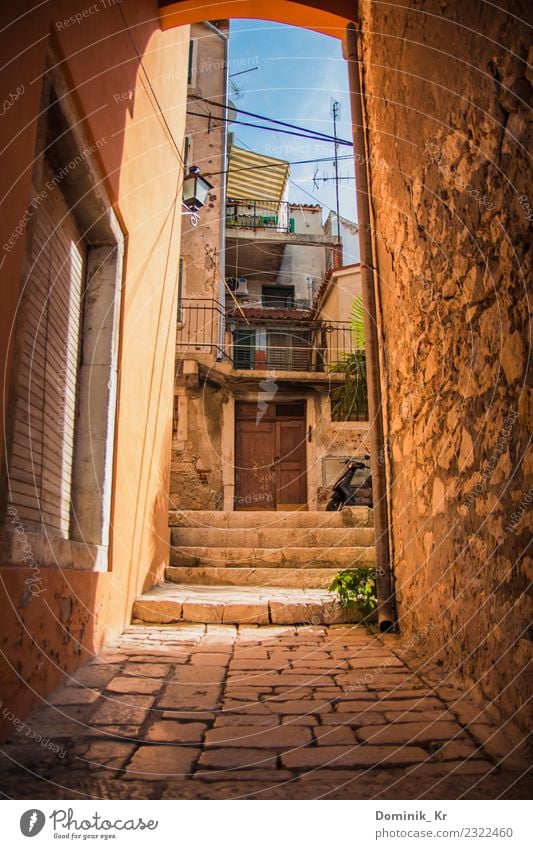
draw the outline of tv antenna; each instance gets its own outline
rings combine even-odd
[[[241,90],[238,85],[234,82],[233,78],[253,71],[258,70],[258,65],[253,67],[240,71],[228,75],[229,83],[232,93],[235,97],[235,99],[240,99],[243,95]]]
[[[333,98],[331,100],[331,112],[333,119],[334,152],[334,163],[335,181],[336,203],[337,229],[337,235],[340,240],[340,215],[339,192],[338,158],[337,126],[337,122],[340,118],[341,108],[341,103]]]

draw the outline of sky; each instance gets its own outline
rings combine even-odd
[[[347,65],[343,58],[340,40],[303,29],[264,21],[232,19],[230,27],[230,76],[257,65],[259,69],[230,77],[239,89],[239,94],[229,93],[235,107],[332,135],[331,99],[340,101],[341,113],[337,128],[338,137],[351,141],[351,128]],[[318,158],[335,156],[333,143],[310,140],[268,131],[254,129],[233,124],[229,129],[235,133],[235,144],[265,154],[290,161],[313,159],[311,163],[291,166],[289,197],[290,202],[318,203],[333,210],[336,206],[334,180],[318,181],[318,190],[313,184],[313,177],[317,168],[319,177],[334,175],[333,162],[315,162]],[[340,215],[356,221],[356,210],[354,180],[339,182]],[[353,177],[354,167],[352,158],[339,161],[339,175]],[[352,156],[352,147],[339,146],[339,156]],[[238,120],[255,121],[241,115]]]

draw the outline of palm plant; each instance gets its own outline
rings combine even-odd
[[[331,391],[332,408],[332,416],[334,420],[346,420],[368,411],[368,392],[366,370],[365,336],[364,319],[365,312],[361,295],[356,297],[352,303],[350,324],[354,347],[352,352],[341,355],[338,361],[330,367],[332,371],[343,373],[345,378],[342,384]]]

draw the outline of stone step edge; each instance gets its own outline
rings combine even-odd
[[[362,617],[355,611],[347,611],[334,599],[326,602],[312,601],[297,602],[267,601],[232,603],[201,601],[184,601],[155,598],[146,599],[141,596],[135,600],[132,613],[132,624],[150,623],[155,624],[171,624],[181,622],[190,622],[214,624],[268,625],[273,624],[287,625],[292,624],[308,625],[317,624],[329,625],[362,622]]]
[[[280,589],[286,587],[301,589],[326,589],[339,571],[338,565],[324,568],[320,567],[291,569],[278,566],[269,567],[215,566],[175,566],[169,565],[165,570],[165,580],[177,584],[190,584],[198,586],[220,586],[227,585],[234,586],[245,585],[270,587],[274,589]]]
[[[277,528],[271,529],[275,542],[279,541],[279,545],[272,545],[272,540],[268,540],[266,544],[260,540],[265,533],[265,528],[254,529],[226,528],[206,529],[180,528],[171,528],[171,547],[178,548],[219,548],[279,550],[289,547],[296,548],[334,549],[359,547],[364,548],[374,545],[374,528],[329,528],[323,529]],[[288,538],[288,546],[280,541],[280,536],[285,531]],[[301,532],[303,539],[297,539]],[[317,535],[323,539],[317,541]],[[230,538],[234,535],[235,539]]]
[[[247,555],[248,559],[253,559],[256,553],[272,556],[283,553],[285,561],[300,553],[321,552],[316,554],[317,558],[327,556],[329,552],[341,553],[363,554],[375,553],[375,545],[361,546],[282,546],[278,548],[273,548],[258,546],[254,547],[236,546],[193,546],[185,545],[181,546],[171,545],[170,552],[190,556],[200,556],[200,552],[205,552],[210,554],[214,552],[218,553],[231,551],[246,552],[253,552],[254,554]]]
[[[210,517],[216,520],[216,524],[207,527],[221,529],[237,529],[246,530],[252,528],[266,527],[273,528],[298,526],[298,517],[304,517],[302,528],[325,529],[329,527],[354,528],[373,527],[373,509],[366,507],[355,507],[332,513],[325,511],[210,511],[203,510],[193,511],[170,510],[168,514],[168,527],[173,528],[199,528],[206,527],[202,522],[202,516],[204,522]],[[316,517],[317,524],[308,524],[309,517]],[[198,524],[189,522],[194,518],[198,518]],[[186,520],[185,524],[179,521],[181,516]],[[336,525],[337,518],[341,519],[340,523]],[[221,523],[225,518],[228,524]],[[330,525],[330,518],[335,524]]]

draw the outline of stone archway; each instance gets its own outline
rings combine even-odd
[[[228,0],[228,2],[199,5],[195,0],[159,0],[159,5],[161,24],[163,29],[195,23],[201,20],[215,20],[237,18],[264,19],[295,26],[299,26],[339,38],[343,37],[346,24],[353,19],[355,4],[349,0],[316,0],[312,2],[291,2],[291,0]]]

